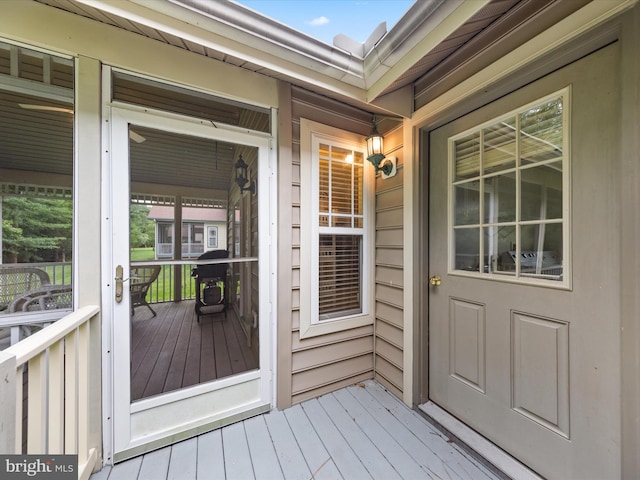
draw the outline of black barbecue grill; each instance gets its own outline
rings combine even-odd
[[[224,313],[226,319],[226,310],[228,306],[228,263],[218,263],[212,264],[198,265],[192,269],[191,275],[196,279],[196,294],[195,311],[199,322],[200,316],[213,314]],[[204,260],[227,259],[229,255],[227,250],[212,250],[201,255],[198,260]]]

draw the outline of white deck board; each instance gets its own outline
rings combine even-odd
[[[225,478],[225,470],[224,455],[222,439],[222,430],[219,429],[202,435],[198,436],[197,457],[197,478],[201,480],[210,478],[213,479],[221,479]]]
[[[167,476],[167,480],[196,480],[197,462],[197,438],[192,438],[176,444],[171,447],[171,459]]]
[[[344,438],[349,444],[372,477],[377,480],[400,480],[401,477],[381,452],[379,452],[372,441],[362,430],[332,394],[323,396],[318,400]]]
[[[457,476],[465,480],[495,479],[496,477],[465,452],[453,443],[449,442],[447,438],[424,418],[419,414],[400,403],[380,385],[372,382],[368,387],[368,391],[403,424],[423,443],[429,446],[446,467],[456,472]],[[442,441],[433,441],[436,436]]]
[[[285,479],[307,479],[311,478],[311,473],[303,455],[297,442],[282,411],[276,411],[269,415],[265,418],[267,426],[271,435]]]
[[[244,424],[256,480],[284,480],[283,472],[268,429],[263,416],[257,416],[245,421]]]
[[[398,473],[403,479],[427,478],[428,474],[407,452],[396,440],[378,421],[372,414],[363,409],[362,406],[350,392],[346,389],[342,389],[333,395],[362,431],[372,442],[380,453]]]
[[[435,478],[460,479],[459,475],[429,448],[428,444],[419,441],[415,434],[406,425],[402,423],[392,414],[391,410],[381,404],[367,389],[359,388],[350,388],[349,391],[367,411],[373,415],[380,424],[405,450],[412,458],[422,466],[428,476]],[[440,433],[427,426],[424,431],[429,435],[440,435]],[[446,442],[446,439],[441,437],[441,442]]]
[[[226,427],[222,430],[225,470],[226,477],[230,480],[247,480],[255,478],[245,431],[243,423],[236,423]]]
[[[340,473],[328,452],[302,408],[300,404],[284,410],[284,414],[312,473],[315,480],[338,480],[343,478]]]
[[[372,478],[349,444],[342,435],[329,416],[316,398],[303,403],[302,408],[317,432],[342,475],[346,479],[370,479]]]
[[[138,480],[154,480],[160,478],[166,478],[169,467],[169,464],[171,456],[171,447],[165,447],[145,455],[142,460],[142,464],[138,476]]]
[[[210,479],[247,480],[253,479],[316,480],[404,479],[409,480],[431,479],[444,480],[501,480],[497,476],[451,441],[418,413],[410,409],[376,382],[368,381],[303,403],[282,411],[275,411],[245,420],[104,469],[92,476],[90,480],[206,480]]]

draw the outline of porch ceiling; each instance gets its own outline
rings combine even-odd
[[[213,0],[34,0],[39,2],[202,55],[324,94],[375,113],[394,113],[409,117],[415,108],[413,94],[429,97],[449,85],[452,79],[473,74],[496,58],[482,55],[491,45],[498,54],[509,51],[584,5],[589,0],[488,0],[469,2],[458,0],[418,0],[390,31],[348,50],[324,43],[252,11],[235,2]]]

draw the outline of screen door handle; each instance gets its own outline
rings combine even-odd
[[[120,264],[116,268],[116,273],[115,280],[116,284],[115,295],[115,300],[118,304],[122,301],[123,295],[123,268]]]

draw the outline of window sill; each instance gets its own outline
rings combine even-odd
[[[307,321],[301,318],[300,331],[300,338],[309,338],[334,333],[373,324],[373,315],[367,314],[340,319],[325,321],[312,324],[307,318]]]

